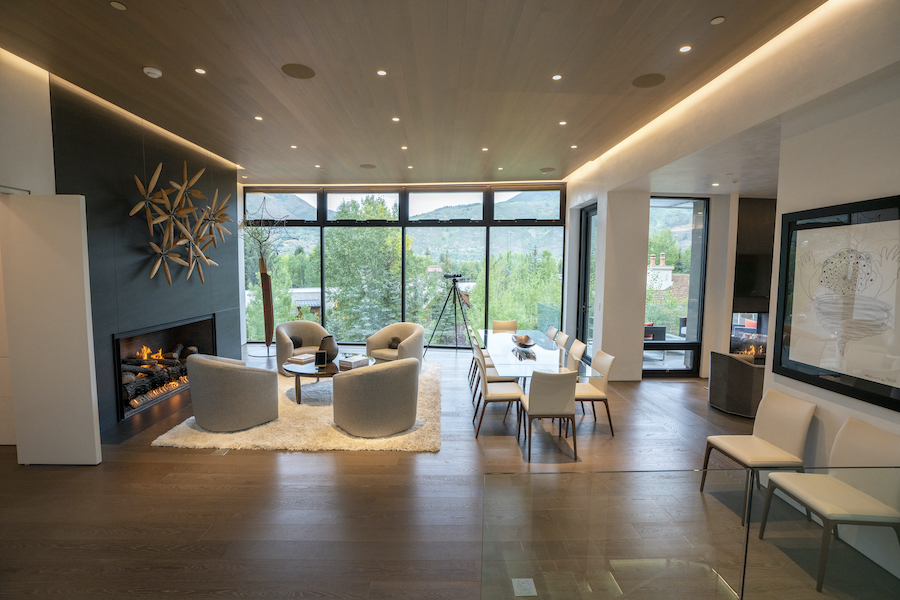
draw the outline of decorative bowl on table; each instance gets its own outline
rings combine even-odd
[[[520,336],[512,335],[512,339],[516,345],[522,348],[529,348],[535,345],[537,343],[527,335]]]

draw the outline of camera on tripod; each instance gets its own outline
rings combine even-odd
[[[445,273],[442,277],[449,279],[457,279],[462,278],[462,274],[456,273]]]

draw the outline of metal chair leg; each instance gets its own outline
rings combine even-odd
[[[613,425],[611,420],[611,416],[609,408],[608,402],[609,401],[605,400],[603,402],[605,406],[608,418],[608,420],[611,432],[611,436],[614,436],[614,432]],[[596,419],[596,412],[595,414],[595,421]]]
[[[577,446],[575,428],[574,415],[572,418],[572,439],[573,447],[574,459],[577,463]],[[568,423],[567,425],[567,432],[568,430]]]
[[[478,397],[478,401],[475,405],[475,409],[472,422],[474,423],[476,418],[477,418],[478,413],[478,409],[481,403],[481,400],[483,396],[479,391]]]
[[[766,527],[769,511],[776,486],[770,479],[767,491],[766,499],[760,524],[759,539],[763,539]]]
[[[707,442],[707,445],[705,454],[705,458],[703,466],[703,472],[701,478],[700,492],[703,492],[705,483],[710,456],[713,447],[710,442]]]
[[[823,524],[823,535],[821,545],[817,581],[816,590],[821,593],[822,590],[825,571],[829,551],[831,534],[834,526],[830,520],[822,518]]]

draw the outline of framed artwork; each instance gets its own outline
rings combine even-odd
[[[896,310],[900,304],[898,277],[900,273],[900,196],[783,214],[776,322],[773,349],[773,372],[817,386],[900,412],[900,333]]]

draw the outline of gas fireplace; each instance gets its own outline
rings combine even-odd
[[[748,359],[757,364],[765,364],[767,347],[768,313],[735,313],[733,317],[730,350],[732,354],[748,355]]]
[[[195,353],[216,354],[214,316],[208,316],[190,320],[158,326],[148,329],[115,335],[115,346],[118,386],[118,417],[120,421],[130,417],[173,396],[189,387],[186,365],[187,357]]]

